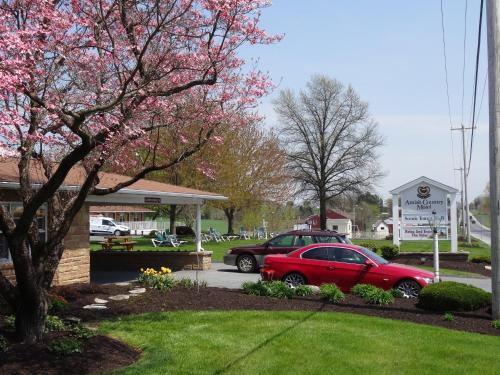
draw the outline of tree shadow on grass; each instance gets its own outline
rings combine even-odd
[[[248,358],[252,355],[258,351],[271,343],[278,338],[285,335],[293,329],[304,323],[310,319],[315,315],[323,310],[324,303],[320,308],[310,313],[303,318],[299,320],[293,324],[287,327],[258,344],[253,348],[249,351],[233,360],[223,367],[215,371],[214,375],[222,374],[225,373],[239,363]]]

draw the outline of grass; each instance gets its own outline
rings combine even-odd
[[[202,231],[208,232],[209,228],[211,227],[219,233],[223,234],[227,233],[227,223],[225,220],[207,219],[203,219],[202,222]],[[237,232],[239,232],[239,228],[232,228]]]
[[[400,252],[433,252],[433,240],[423,240],[421,241],[401,241]],[[491,253],[490,247],[483,242],[479,241],[477,242],[481,246],[477,248],[468,248],[459,243],[457,248],[460,250],[466,251],[470,253],[469,257],[480,255],[490,255]],[[393,245],[392,240],[359,240],[357,239],[352,242],[358,244],[365,242],[372,242],[376,243],[378,247],[386,245]],[[439,248],[440,252],[449,252],[451,249],[451,241],[447,240],[439,240]]]
[[[262,242],[262,240],[254,239],[249,240],[235,240],[217,243],[212,241],[201,245],[206,251],[213,251],[212,259],[215,261],[222,261],[224,255],[230,248],[238,246],[252,245],[257,244]],[[150,238],[144,237],[139,237],[132,240],[137,242],[134,248],[135,251],[195,251],[195,244],[193,239],[188,243],[175,248],[166,246],[158,247],[154,247]],[[97,241],[90,244],[91,251],[101,250],[101,246]]]
[[[116,375],[139,374],[272,374],[359,374],[366,373],[389,374],[483,374],[498,374],[500,370],[498,355],[500,351],[500,341],[498,337],[462,332],[407,322],[344,313],[235,311],[229,312],[193,312],[183,311],[123,317],[115,321],[102,322],[99,330],[141,349],[143,354],[138,362],[126,368],[112,372]]]
[[[222,261],[225,253],[232,247],[258,244],[263,242],[262,240],[254,239],[248,240],[235,240],[217,243],[213,242],[203,243],[203,248],[208,251],[213,251],[213,255],[212,259],[215,261]],[[163,246],[161,247],[154,247],[150,238],[144,237],[133,238],[137,243],[133,249],[137,251],[195,251],[194,238],[191,241],[176,248]],[[433,252],[433,245],[432,241],[406,241],[401,244],[401,252],[411,252],[415,251],[424,252]],[[477,255],[491,255],[490,247],[483,242],[477,241],[482,246],[478,248],[466,248],[459,245],[459,249],[465,250],[470,252],[470,257]],[[439,242],[440,251],[450,252],[450,241],[443,241]],[[379,247],[385,245],[392,245],[392,241],[386,240],[369,240],[376,243]],[[101,250],[101,246],[97,241],[90,244],[91,251]],[[355,245],[366,241],[363,240],[354,240]]]

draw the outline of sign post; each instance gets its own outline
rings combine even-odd
[[[401,240],[434,240],[440,236],[444,239],[451,239],[451,252],[457,252],[457,226],[456,203],[456,194],[459,190],[423,176],[399,187],[391,191],[393,199],[393,242],[395,246],[399,246]],[[430,226],[431,221],[436,223],[435,228]],[[401,216],[400,213],[400,204],[401,206]]]

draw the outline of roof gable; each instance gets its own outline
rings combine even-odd
[[[413,186],[424,183],[432,185],[446,191],[446,192],[451,193],[457,193],[458,191],[457,189],[439,182],[424,176],[422,176],[409,182],[394,189],[389,192],[392,194],[398,194],[412,187]]]

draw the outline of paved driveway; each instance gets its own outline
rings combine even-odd
[[[197,271],[186,270],[174,272],[174,275],[178,278],[189,278],[193,280],[197,278],[201,281],[206,281],[208,286],[235,289],[240,288],[242,283],[246,281],[256,281],[260,279],[259,273],[244,274],[238,272],[236,267],[228,266],[221,263],[212,263],[211,269],[204,271]],[[92,282],[101,283],[109,283],[121,281],[130,281],[136,279],[139,274],[136,272],[91,272],[91,278]],[[455,281],[476,286],[485,290],[491,292],[491,278],[475,278],[457,277],[443,276],[442,279],[448,281]]]

